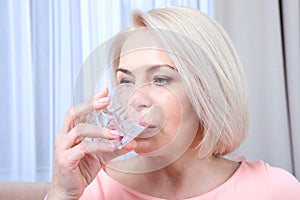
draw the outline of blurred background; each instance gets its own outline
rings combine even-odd
[[[0,156],[0,181],[50,181],[53,162],[53,149],[54,141],[64,118],[66,110],[73,105],[72,98],[74,85],[83,62],[94,49],[113,36],[122,29],[130,25],[130,12],[135,9],[146,10],[174,5],[185,5],[201,10],[217,20],[229,34],[243,64],[250,95],[250,124],[248,136],[242,146],[229,157],[244,156],[250,161],[263,160],[273,165],[286,169],[300,179],[300,15],[300,4],[298,0],[225,0],[113,0],[109,1],[101,0],[42,0],[0,0]]]

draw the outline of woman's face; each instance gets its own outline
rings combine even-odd
[[[135,152],[139,154],[145,154],[157,151],[167,146],[172,145],[172,150],[179,148],[183,148],[190,145],[197,131],[199,122],[196,114],[190,102],[178,72],[168,53],[160,48],[160,46],[152,35],[146,32],[142,34],[137,34],[129,38],[124,44],[117,69],[117,84],[132,83],[136,88],[134,95],[136,100],[134,105],[140,110],[150,110],[154,111],[154,116],[147,129],[136,138],[137,145]],[[158,118],[155,117],[155,111],[157,111]],[[147,48],[151,45],[154,48]]]

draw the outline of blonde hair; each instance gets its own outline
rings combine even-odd
[[[134,30],[143,27],[151,29],[165,44],[175,65],[180,75],[185,86],[190,100],[199,118],[200,122],[203,127],[203,135],[199,146],[199,156],[202,157],[214,155],[224,155],[229,153],[236,149],[241,143],[247,133],[248,125],[248,99],[243,72],[240,62],[227,34],[218,23],[205,14],[197,10],[191,8],[179,6],[160,9],[155,9],[145,12],[135,11],[133,14],[133,27],[126,29],[123,33],[129,30]],[[117,41],[118,47],[114,49],[114,59],[120,56],[123,38]],[[114,66],[118,65],[118,60],[115,60]]]

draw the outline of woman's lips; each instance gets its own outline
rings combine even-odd
[[[139,125],[145,127],[146,129],[149,128],[156,128],[156,126],[152,124],[150,124],[147,122],[139,122]]]
[[[150,124],[145,122],[141,122],[140,124],[139,122],[139,125],[145,127],[145,129],[136,137],[141,138],[148,138],[152,137],[158,133],[160,132],[157,127],[156,125]]]

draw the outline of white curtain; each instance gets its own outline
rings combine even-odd
[[[92,50],[106,40],[113,36],[116,32],[130,24],[130,12],[134,9],[146,10],[157,7],[164,7],[170,5],[187,5],[201,10],[212,15],[212,1],[188,0],[130,0],[92,0],[88,1],[74,0],[0,0],[0,7],[0,123],[0,181],[44,181],[50,179],[53,160],[53,143],[64,118],[66,110],[72,105],[72,90],[82,63]]]
[[[300,14],[300,4],[299,0],[291,0],[287,1],[283,0],[250,0],[246,1],[234,0],[215,0],[215,18],[220,22],[230,35],[236,47],[242,63],[244,65],[246,77],[249,85],[251,113],[250,114],[250,125],[249,134],[241,148],[233,154],[236,155],[242,155],[251,160],[258,160],[262,159],[275,166],[281,167],[289,171],[295,175],[300,179]]]

